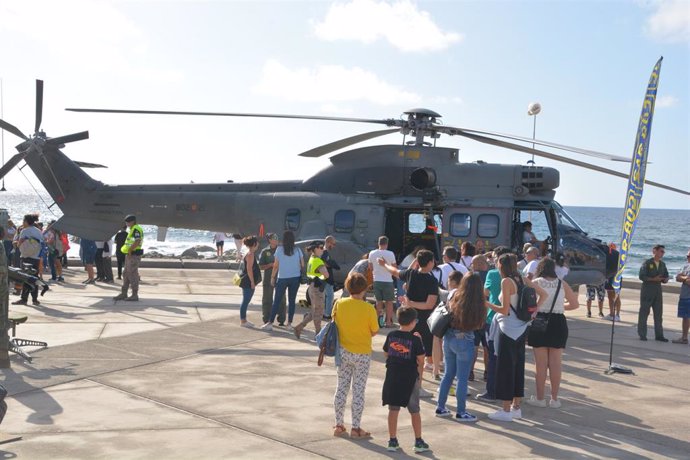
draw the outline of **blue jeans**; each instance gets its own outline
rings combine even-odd
[[[246,320],[248,306],[254,294],[255,289],[247,288],[242,288],[242,301],[240,309],[240,318],[242,321]]]
[[[456,414],[462,414],[466,409],[466,396],[467,392],[469,375],[474,356],[474,332],[463,332],[450,328],[443,338],[443,345],[445,369],[445,373],[441,382],[439,391],[437,409],[444,409],[454,377],[457,377],[456,397],[457,403]]]
[[[274,299],[269,319],[269,323],[273,323],[277,315],[280,304],[287,289],[288,295],[288,323],[292,323],[295,311],[297,294],[300,284],[300,277],[295,277],[291,278],[277,278],[274,294]]]
[[[331,317],[334,298],[334,287],[332,284],[326,283],[324,291],[325,298],[324,315],[326,317]]]

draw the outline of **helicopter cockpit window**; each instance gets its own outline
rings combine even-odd
[[[556,217],[557,225],[562,226],[570,227],[575,229],[583,233],[586,233],[582,229],[566,212],[558,203],[554,202],[551,205],[555,213]]]
[[[470,235],[471,229],[471,216],[468,214],[462,213],[452,214],[450,220],[450,232],[451,236],[456,237],[466,237]]]
[[[350,233],[353,231],[355,223],[355,215],[354,211],[350,210],[340,210],[335,213],[334,220],[334,231],[342,233]]]
[[[288,230],[295,231],[299,228],[300,222],[301,213],[299,209],[292,208],[286,211],[285,224],[285,229]]]
[[[500,220],[498,215],[492,214],[482,214],[478,216],[477,223],[477,235],[481,238],[494,238],[498,236],[499,230],[499,224]]]
[[[427,215],[420,213],[412,213],[408,215],[408,233],[415,234],[421,234],[434,228],[437,235],[442,233],[442,214],[434,214],[434,218],[433,223],[429,222]]]

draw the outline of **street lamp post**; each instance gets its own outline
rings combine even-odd
[[[533,102],[528,105],[528,110],[527,114],[533,117],[533,140],[536,139],[536,122],[537,116],[541,111],[541,104],[537,102]],[[534,154],[532,154],[532,159],[527,163],[533,165],[535,164],[534,158]],[[535,149],[535,145],[533,142],[532,148]]]

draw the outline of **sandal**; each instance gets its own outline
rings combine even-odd
[[[333,436],[338,437],[346,436],[347,435],[347,431],[344,425],[335,425],[334,428]]]
[[[360,439],[369,438],[371,437],[371,433],[361,428],[352,428],[350,433],[350,437],[356,439]]]
[[[678,339],[674,339],[673,338],[672,343],[677,344],[688,344],[688,339],[684,339],[680,338]]]

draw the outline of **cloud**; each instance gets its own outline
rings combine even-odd
[[[324,20],[314,24],[314,32],[318,38],[328,41],[344,40],[357,41],[368,44],[384,39],[397,48],[405,52],[438,51],[446,49],[452,44],[460,42],[463,38],[461,34],[454,32],[444,32],[433,20],[428,12],[420,10],[410,0],[388,1],[366,0],[353,0],[347,3],[336,3],[332,4]]]
[[[179,80],[182,76],[177,72],[164,69],[156,69],[147,63],[149,57],[147,40],[144,32],[122,12],[107,2],[82,0],[67,0],[63,1],[28,1],[0,3],[0,32],[5,31],[10,33],[14,40],[32,42],[47,51],[40,58],[56,60],[62,66],[93,71],[107,72],[136,78],[174,80]]]
[[[662,96],[657,98],[655,105],[656,108],[667,108],[676,106],[678,104],[678,100],[676,97],[669,95],[665,96]]]
[[[332,104],[346,102],[364,101],[380,105],[396,105],[417,103],[421,100],[420,96],[401,87],[386,82],[373,73],[357,67],[348,68],[338,65],[320,65],[313,68],[305,68],[289,69],[276,60],[269,60],[264,65],[258,83],[252,88],[255,93],[268,96],[277,97],[294,102],[316,102],[324,104]]]
[[[690,2],[687,0],[662,0],[653,4],[658,8],[647,20],[645,26],[645,32],[652,38],[660,42],[669,43],[690,43]]]

